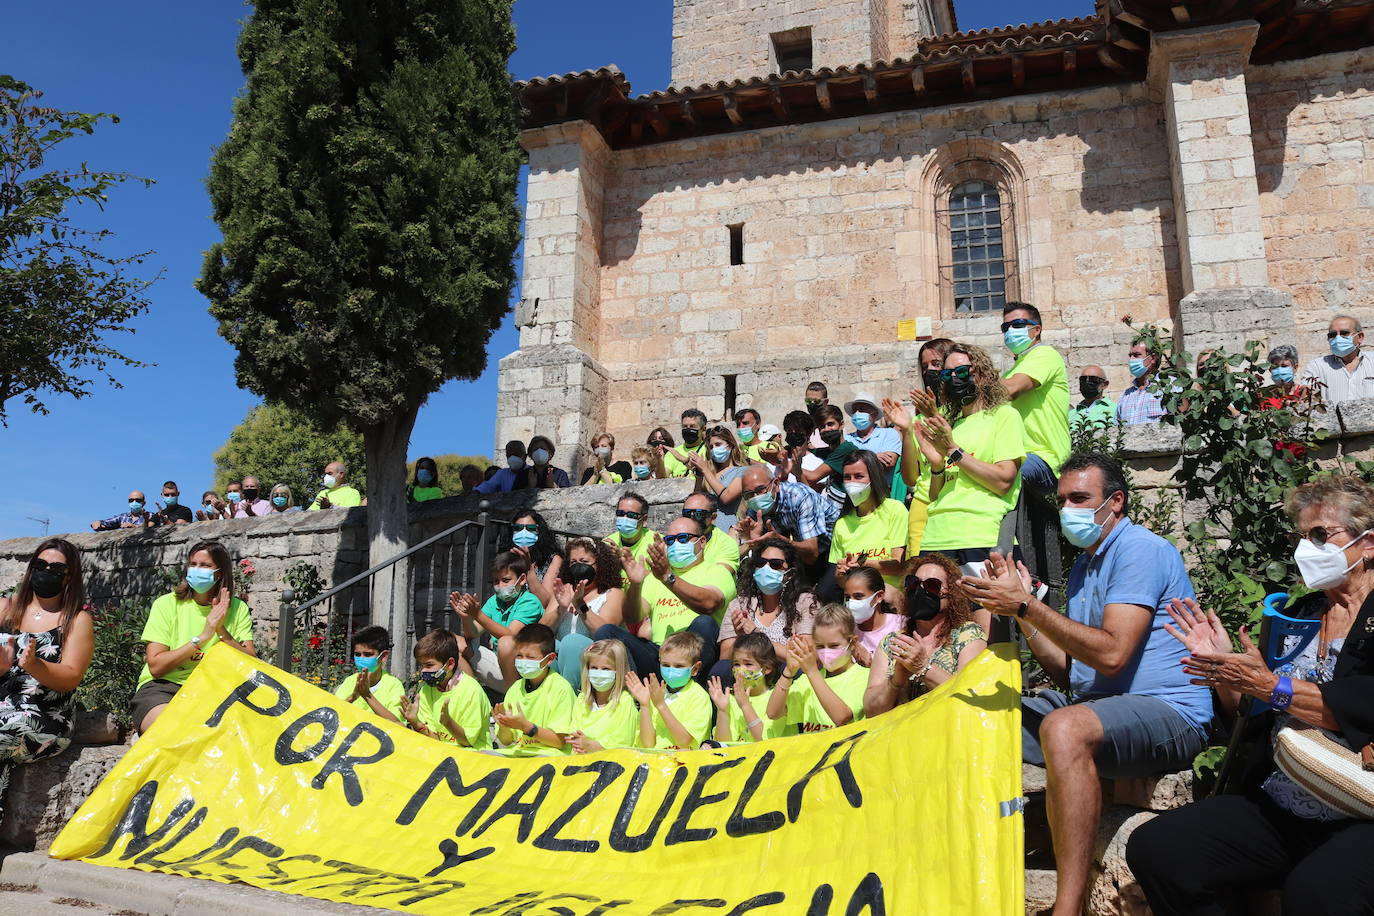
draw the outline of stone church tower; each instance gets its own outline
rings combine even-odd
[[[575,472],[587,463],[593,433],[613,432],[622,458],[657,425],[675,430],[686,407],[727,422],[737,408],[753,407],[775,425],[800,404],[805,383],[822,379],[838,403],[861,391],[902,397],[917,381],[918,341],[939,335],[981,345],[1005,363],[998,324],[1006,300],[1031,301],[1045,316],[1045,340],[1064,352],[1073,377],[1088,363],[1107,367],[1113,397],[1126,383],[1127,318],[1168,328],[1191,352],[1254,340],[1296,344],[1303,362],[1326,351],[1326,323],[1341,312],[1374,324],[1374,0],[1235,0],[1103,0],[1092,17],[959,33],[951,0],[675,0],[671,86],[640,95],[614,66],[520,83],[529,174],[519,349],[501,360],[496,444],[542,432],[558,443],[557,464]],[[1033,19],[1033,3],[1009,14]]]

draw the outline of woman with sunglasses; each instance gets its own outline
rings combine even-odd
[[[527,581],[528,590],[545,606],[555,598],[550,584],[562,576],[565,562],[564,551],[557,538],[539,513],[533,510],[523,510],[512,521],[508,540],[504,539],[499,550],[508,550],[526,558],[530,565]]]
[[[736,523],[741,491],[741,477],[751,462],[743,454],[731,430],[723,426],[715,426],[707,430],[705,453],[689,453],[688,462],[700,473],[696,491],[713,493],[719,501],[719,509],[716,516],[716,526],[727,533]]]
[[[998,545],[1003,517],[1015,507],[1021,486],[1020,467],[1026,455],[1024,429],[1020,414],[1008,403],[1006,390],[987,352],[973,345],[956,344],[950,348],[941,371],[940,405],[943,413],[913,420],[911,426],[925,460],[932,466],[929,515],[922,539],[921,552],[949,555],[969,575],[981,575],[983,564]],[[979,611],[974,617],[986,630],[991,616]]]
[[[901,631],[887,636],[873,656],[864,701],[865,714],[870,717],[889,710],[945,682],[979,655],[987,645],[985,631],[972,619],[972,605],[958,583],[962,571],[951,559],[938,553],[917,559],[913,576],[907,578],[905,624]]]
[[[764,633],[782,655],[791,636],[810,634],[818,604],[813,594],[803,588],[796,549],[789,541],[779,537],[769,537],[758,542],[741,563],[737,581],[737,596],[729,606],[720,630],[720,662],[710,673],[728,686],[732,680],[731,662],[735,643],[738,638],[751,633]]]
[[[84,677],[92,657],[94,645],[93,622],[84,605],[84,590],[78,550],[70,541],[53,537],[39,544],[11,598],[0,598],[0,801],[2,805],[12,765],[33,762],[59,754],[69,746],[74,723],[76,689]]]
[[[917,441],[911,431],[912,415],[896,399],[884,398],[881,405],[889,424],[901,434],[904,443],[900,467],[902,478],[912,494],[908,507],[907,556],[916,556],[920,551],[929,510],[932,465],[924,457]],[[944,361],[955,341],[944,338],[937,338],[924,343],[918,352],[918,359],[922,372],[922,388],[911,388],[909,395],[915,414],[931,418],[939,414],[938,394]]]

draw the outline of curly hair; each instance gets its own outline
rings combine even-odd
[[[788,569],[784,574],[782,590],[777,595],[783,616],[784,635],[789,639],[794,633],[794,629],[801,616],[798,606],[799,599],[804,590],[801,581],[801,571],[796,550],[791,542],[779,537],[771,537],[761,542],[741,561],[737,578],[737,596],[745,609],[753,613],[762,608],[763,594],[754,579],[754,572],[763,564],[762,553],[766,550],[774,547],[783,553]]]
[[[950,347],[946,356],[946,364],[949,356],[958,353],[968,357],[971,367],[971,376],[977,387],[978,396],[974,403],[977,411],[992,411],[1008,401],[1006,392],[1001,383],[1001,377],[987,352],[982,348],[971,344],[957,343]],[[959,418],[962,414],[961,408],[952,404],[943,404],[947,419],[952,421]]]
[[[951,633],[960,626],[972,619],[972,603],[960,584],[960,580],[963,574],[961,567],[947,555],[938,553],[921,554],[913,563],[908,581],[915,577],[916,570],[925,565],[936,565],[944,572],[945,580],[948,584],[948,607],[938,618],[945,628],[944,633]],[[905,618],[904,633],[915,636],[915,622],[908,614]],[[907,587],[906,593],[910,594],[911,588]]]
[[[555,556],[564,556],[563,549],[542,515],[533,509],[521,509],[512,517],[510,526],[504,527],[498,550],[509,551],[513,546],[514,525],[524,518],[530,518],[538,526],[538,541],[528,549],[533,567],[541,572],[547,568]]]
[[[598,594],[605,594],[611,588],[619,587],[621,583],[622,564],[615,551],[603,540],[585,537],[575,537],[566,542],[566,550],[569,556],[574,548],[588,552],[594,557],[596,572],[592,582]]]
[[[1374,489],[1360,477],[1337,474],[1319,477],[1292,490],[1285,498],[1285,509],[1294,528],[1298,526],[1300,516],[1303,511],[1314,506],[1324,506],[1334,511],[1352,538],[1374,527]]]

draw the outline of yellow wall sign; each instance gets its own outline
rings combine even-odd
[[[656,753],[623,750],[559,758],[510,759],[455,749],[375,718],[296,678],[226,647],[214,647],[148,734],[142,737],[65,827],[50,851],[54,857],[204,878],[410,912],[475,916],[861,916],[936,914],[1020,914],[1023,910],[1020,760],[1019,665],[1011,648],[996,646],[928,697],[884,715],[832,730],[721,750]]]

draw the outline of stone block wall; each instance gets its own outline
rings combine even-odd
[[[1374,322],[1374,47],[1357,50],[1252,68],[1248,75],[1249,103],[1267,255],[1273,285],[1289,292],[1295,300],[1298,331],[1297,347],[1304,360],[1328,352],[1324,333],[1332,315],[1352,313],[1367,326]]]

